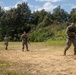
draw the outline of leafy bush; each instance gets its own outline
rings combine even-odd
[[[54,40],[65,40],[66,39],[66,35],[65,30],[66,30],[64,26],[60,25],[55,26],[57,25],[53,26],[51,26],[43,27],[39,28],[41,27],[35,29],[35,30],[31,32],[29,36],[29,40],[33,42],[41,42],[49,39]]]

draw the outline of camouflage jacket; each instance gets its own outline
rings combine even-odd
[[[26,33],[26,35],[24,34],[21,35],[22,42],[28,42],[28,37]]]
[[[68,26],[66,30],[67,36],[71,38],[75,38],[76,34],[76,27],[74,26],[70,26],[72,25]]]

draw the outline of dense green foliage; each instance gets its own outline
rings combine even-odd
[[[49,39],[54,40],[62,40],[66,38],[65,30],[68,25],[69,25],[72,20],[76,20],[76,8],[73,8],[70,13],[69,15],[64,9],[63,9],[59,6],[54,9],[52,13],[50,12],[46,12],[44,9],[40,11],[34,11],[32,14],[30,9],[30,7],[29,9],[28,3],[24,3],[24,1],[22,4],[18,4],[17,7],[18,8],[10,8],[12,9],[5,11],[7,10],[5,10],[0,7],[0,41],[2,41],[4,36],[7,35],[9,36],[9,40],[12,41],[20,41],[20,37],[23,31],[27,31],[25,32],[29,33],[29,40],[32,41],[44,41]]]
[[[66,35],[65,30],[66,26],[62,25],[53,25],[49,26],[39,28],[37,27],[36,26],[35,31],[34,29],[30,35],[29,34],[29,39],[32,41],[36,42],[37,40],[37,42],[41,41],[39,42],[45,41],[50,39],[51,40],[65,40],[66,39]]]

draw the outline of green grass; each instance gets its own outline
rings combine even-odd
[[[20,42],[9,42],[9,45],[19,45],[23,43]],[[0,45],[3,45],[4,43],[5,42],[0,42]]]
[[[5,61],[1,59],[0,60],[0,75],[33,75],[29,73],[27,73],[24,69],[24,73],[22,70],[15,70],[11,67],[14,67],[15,69],[16,66],[20,68],[20,66],[16,61],[15,63],[13,62]],[[17,69],[17,68],[16,67],[16,69]]]
[[[0,71],[2,69],[6,69],[6,67],[9,68],[7,67],[11,67],[10,66],[9,62],[7,62],[3,60],[0,59]]]
[[[23,43],[20,42],[9,42],[10,45],[19,45]]]
[[[1,42],[0,41],[0,45],[3,45],[5,43]]]
[[[55,40],[57,41],[47,40],[49,41],[41,42],[31,42],[31,44],[43,43],[48,45],[55,46],[63,46],[67,43],[66,42],[65,40]],[[9,45],[22,45],[22,42],[9,42]],[[0,42],[0,45],[3,45],[4,43],[5,42]]]
[[[7,75],[31,75],[25,72],[26,73],[24,73],[12,71],[6,71],[2,74]]]
[[[61,40],[57,41],[46,41],[45,44],[53,46],[64,46],[66,43],[66,41],[64,40],[59,41]]]

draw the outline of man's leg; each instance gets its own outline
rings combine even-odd
[[[74,51],[74,55],[76,55],[76,47],[75,45]]]
[[[73,40],[74,50],[74,55],[76,55],[76,39]]]
[[[67,39],[67,41],[66,45],[67,45],[65,49],[64,50],[64,55],[66,55],[66,51],[70,48],[71,44],[71,40],[69,39]]]
[[[6,45],[5,50],[9,49],[8,48],[8,43],[7,44],[6,42],[5,47]]]
[[[29,51],[28,48],[28,42],[26,42],[26,50]]]
[[[7,46],[6,44],[5,50],[7,50]]]
[[[22,51],[24,51],[24,42],[22,45]]]

